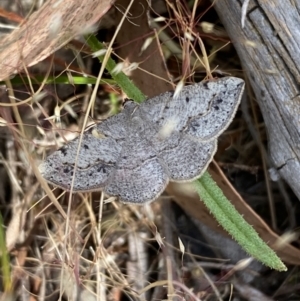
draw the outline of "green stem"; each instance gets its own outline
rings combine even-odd
[[[116,64],[113,59],[109,58],[108,63],[107,61],[106,68],[107,70],[125,94],[131,99],[132,99],[137,102],[141,102],[145,100],[145,96],[144,95],[133,83],[123,72],[115,73],[113,72],[114,68],[115,70]],[[97,51],[105,49],[105,48],[97,39],[94,35],[90,35],[90,36],[86,38],[86,40],[93,52],[97,52]],[[100,56],[98,56],[99,61],[102,63],[104,58],[104,55]]]
[[[2,275],[4,292],[8,293],[11,292],[12,286],[11,277],[10,264],[10,260],[6,245],[5,236],[5,231],[3,227],[3,223],[2,216],[0,213],[0,245],[1,259],[1,263]]]

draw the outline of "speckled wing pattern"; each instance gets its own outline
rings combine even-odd
[[[84,191],[102,190],[109,195],[118,197],[121,201],[126,203],[143,204],[155,200],[164,190],[169,181],[182,182],[191,181],[200,177],[212,159],[217,147],[217,139],[228,126],[234,116],[240,101],[244,88],[244,80],[233,77],[226,77],[221,79],[208,81],[184,87],[175,97],[173,92],[167,92],[147,100],[140,105],[131,101],[127,101],[122,112],[105,120],[93,128],[84,133],[77,160],[77,166],[74,170],[79,138],[72,141],[49,156],[39,167],[41,173],[48,182],[65,189],[70,190],[75,170],[73,192]]]

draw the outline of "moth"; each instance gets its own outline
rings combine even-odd
[[[217,146],[217,138],[221,135],[231,122],[237,110],[245,85],[242,79],[234,77],[225,77],[220,79],[206,81],[192,85],[186,86],[174,97],[174,92],[167,92],[151,98],[140,104],[130,101],[125,102],[123,110],[118,114],[108,118],[84,133],[81,145],[79,147],[79,137],[53,153],[39,166],[40,172],[47,181],[69,191],[74,177],[73,192],[83,192],[101,190],[111,196],[116,196],[124,203],[144,204],[157,199],[164,190],[169,181],[176,182],[189,182],[201,177],[216,152]],[[75,163],[78,146],[80,149],[75,168]]]

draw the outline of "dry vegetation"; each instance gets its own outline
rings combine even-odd
[[[101,79],[109,79],[95,90],[95,83],[102,65],[94,57],[80,31],[79,36],[38,64],[24,69],[12,79],[5,80],[0,88],[1,101],[0,106],[1,155],[0,198],[4,239],[0,237],[1,254],[1,300],[102,300],[300,300],[300,288],[297,280],[298,250],[288,244],[282,256],[289,267],[288,273],[275,272],[254,261],[247,261],[248,257],[235,242],[220,229],[213,219],[195,200],[196,196],[187,187],[169,187],[165,194],[149,206],[141,207],[125,205],[100,193],[71,194],[51,186],[45,193],[45,183],[38,175],[37,167],[43,158],[79,134],[87,119],[87,126],[120,110],[124,96],[105,71]],[[112,55],[117,62],[124,62],[123,67],[138,61],[138,69],[129,71],[123,68],[145,95],[152,96],[171,89],[184,77],[187,83],[200,81],[211,71],[214,77],[226,74],[244,77],[237,55],[210,2],[202,0],[194,3],[159,1],[148,11],[147,5],[136,2],[130,14],[122,21],[128,1],[119,1],[101,18],[97,38],[109,44],[116,33]],[[231,127],[221,138],[215,160],[242,197],[238,207],[242,210],[250,205],[253,210],[248,212],[248,221],[258,228],[260,235],[269,241],[288,231],[292,231],[299,226],[299,202],[284,182],[270,182],[265,161],[267,139],[261,114],[248,86],[247,95]],[[14,0],[1,3],[1,25],[17,26],[32,9],[36,10],[41,3]],[[13,30],[1,26],[1,40]],[[160,20],[149,26],[147,17]],[[76,84],[71,76],[75,76],[84,84]],[[221,183],[225,175],[218,173],[217,177]],[[142,45],[152,41],[141,53]],[[49,46],[41,43],[39,51]],[[198,61],[207,58],[205,66]],[[38,32],[44,24],[40,19]],[[87,84],[88,78],[93,84]]]

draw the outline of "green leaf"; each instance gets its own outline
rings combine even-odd
[[[201,199],[214,217],[215,217],[218,222],[237,242],[247,253],[264,264],[274,269],[281,271],[287,271],[286,267],[271,248],[262,240],[252,226],[248,224],[235,208],[225,196],[222,191],[211,177],[208,172],[205,172],[203,176],[198,180],[193,183]]]

